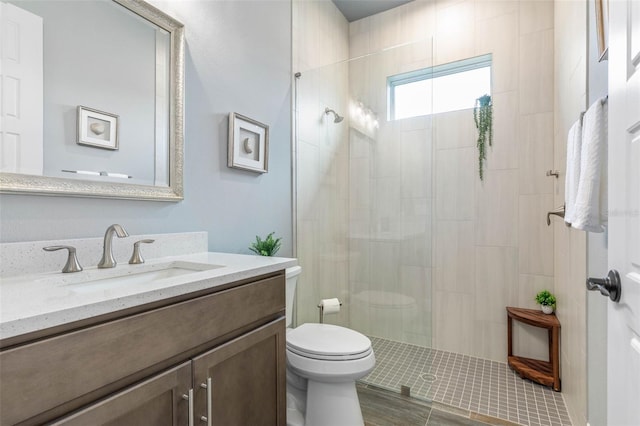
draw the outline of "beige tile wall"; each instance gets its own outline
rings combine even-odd
[[[554,240],[555,252],[554,261],[556,294],[559,300],[558,315],[562,325],[561,357],[562,391],[573,425],[587,425],[586,312],[586,298],[585,283],[587,267],[586,233],[565,227],[560,220],[555,220]],[[561,171],[553,196],[555,205],[562,205],[564,198],[564,184],[566,157],[566,139],[570,126],[580,117],[580,113],[587,107],[587,4],[582,2],[560,2],[555,2],[555,19],[557,28],[554,40],[555,62],[554,76],[555,82],[555,168]]]
[[[348,59],[348,42],[349,30],[347,22],[331,1],[303,1],[293,0],[293,56],[294,72],[301,72],[301,77],[297,81],[297,103],[294,107],[298,125],[298,139],[293,145],[297,159],[297,254],[302,270],[297,289],[296,324],[318,321],[318,302],[324,298],[338,297],[342,302],[348,302],[348,243],[347,238],[349,210],[348,120],[338,123],[324,114],[325,107],[330,107],[342,115],[347,115],[348,67],[344,61]],[[339,314],[329,317],[327,322],[348,325],[348,303],[344,303],[344,308]]]

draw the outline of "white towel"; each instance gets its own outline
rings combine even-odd
[[[608,216],[607,169],[607,133],[608,129],[607,104],[603,99],[598,99],[594,104],[590,106],[583,119],[583,134],[580,160],[581,166],[573,220],[571,225],[575,228],[591,232],[603,232],[606,225]]]
[[[580,164],[582,141],[582,119],[575,122],[569,130],[567,141],[565,192],[565,214],[564,219],[569,225],[575,219],[575,205],[578,189],[578,185],[580,173]]]

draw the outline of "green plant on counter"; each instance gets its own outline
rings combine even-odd
[[[554,295],[547,290],[543,290],[538,293],[537,294],[535,298],[536,302],[541,305],[550,306],[555,309],[556,305],[556,299]]]
[[[271,232],[263,241],[259,236],[256,236],[256,241],[248,248],[255,253],[262,256],[274,256],[281,247],[281,238],[272,238],[275,232]]]
[[[493,129],[492,128],[492,100],[490,95],[486,94],[476,99],[474,110],[474,119],[478,134],[477,144],[479,160],[479,175],[481,182],[484,177],[484,162],[486,159],[486,145],[492,146]]]

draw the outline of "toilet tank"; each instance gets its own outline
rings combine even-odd
[[[294,267],[288,268],[285,270],[286,280],[286,326],[288,329],[291,325],[293,320],[293,309],[295,293],[298,277],[301,272],[301,266],[296,266]]]

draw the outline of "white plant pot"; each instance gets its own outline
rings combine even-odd
[[[553,312],[553,307],[548,305],[541,305],[541,309],[543,313],[548,314],[552,314]]]

